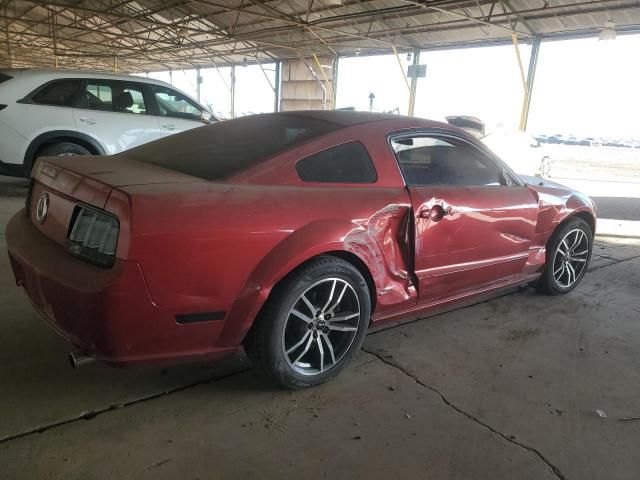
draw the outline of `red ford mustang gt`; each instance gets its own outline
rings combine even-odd
[[[244,346],[252,360],[281,385],[293,388],[316,385],[335,376],[359,348],[369,325],[441,309],[498,289],[535,281],[538,288],[552,294],[568,293],[582,280],[590,258],[595,228],[595,205],[588,197],[556,184],[518,177],[479,142],[453,126],[414,118],[338,111],[278,113],[246,117],[177,134],[110,157],[68,157],[40,159],[35,166],[26,209],[15,215],[7,226],[6,237],[14,275],[42,316],[84,354],[115,365],[189,358],[220,358]]]

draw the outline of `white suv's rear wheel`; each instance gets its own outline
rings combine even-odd
[[[91,152],[84,147],[75,143],[69,142],[61,142],[48,145],[40,149],[37,153],[35,159],[46,156],[60,156],[83,155],[91,155]]]
[[[84,147],[76,143],[63,141],[61,142],[53,143],[40,148],[35,155],[31,164],[24,166],[24,174],[26,177],[30,177],[33,166],[40,157],[62,156],[81,155],[91,155],[92,153]]]

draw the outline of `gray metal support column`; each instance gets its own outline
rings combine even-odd
[[[201,71],[200,67],[197,67],[196,70],[197,96],[198,103],[199,102],[201,102]]]
[[[231,92],[230,110],[231,118],[235,118],[235,99],[236,81],[235,66],[234,64],[231,68]]]
[[[335,54],[333,62],[332,77],[332,109],[334,110],[336,109],[337,93],[338,79],[338,75],[339,55]]]
[[[420,55],[420,49],[416,48],[413,52],[413,63],[412,61],[414,75],[411,77],[410,90],[409,106],[408,115],[413,117],[414,113],[417,89],[418,78],[417,74],[417,65],[419,65]]]
[[[535,76],[539,54],[541,40],[537,38],[533,40],[529,65],[527,75],[527,94],[525,106],[524,125],[524,130],[526,131],[528,121],[531,102],[531,99],[533,95],[533,91]]]
[[[274,108],[274,112],[280,112],[281,87],[281,69],[282,63],[280,60],[275,62],[275,89]]]

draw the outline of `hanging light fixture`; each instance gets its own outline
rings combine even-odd
[[[189,29],[185,28],[181,28],[176,31],[178,38],[188,38],[191,36],[191,32]]]
[[[605,22],[604,27],[601,32],[599,36],[599,40],[602,41],[611,40],[615,40],[616,38],[615,23],[610,20]]]

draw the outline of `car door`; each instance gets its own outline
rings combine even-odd
[[[161,133],[156,120],[148,111],[149,98],[144,95],[143,86],[137,82],[106,79],[91,79],[84,80],[82,95],[73,113],[79,129],[84,132],[99,139],[106,149],[108,153],[113,154],[143,144],[161,137]]]
[[[166,136],[183,131],[202,126],[210,122],[211,114],[202,107],[185,95],[171,88],[157,85],[149,85],[150,89],[152,93],[156,109],[156,117],[162,136]]]
[[[461,295],[505,279],[522,275],[528,257],[537,219],[538,207],[536,199],[526,186],[481,149],[465,139],[448,135],[424,133],[412,133],[391,138],[391,143],[411,197],[414,215],[415,257],[415,270],[419,288],[419,302],[424,304]]]

